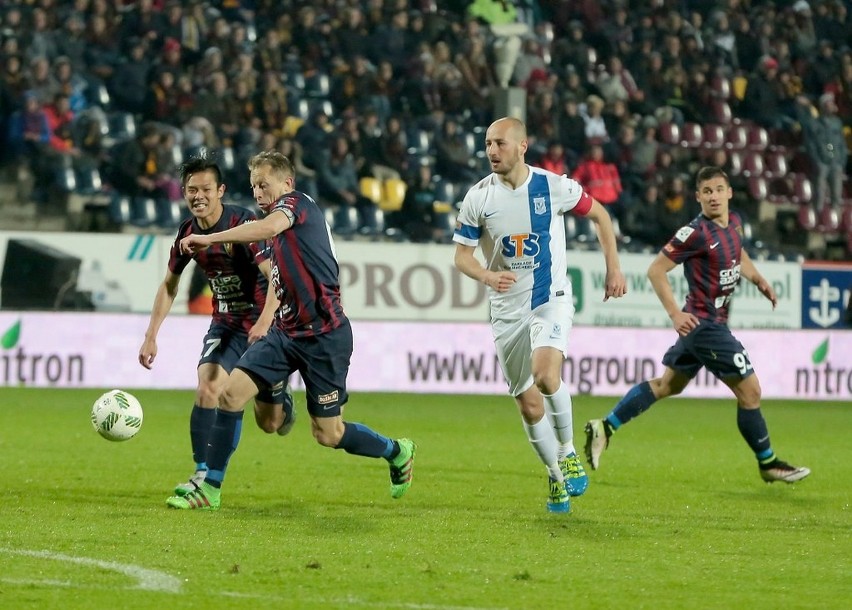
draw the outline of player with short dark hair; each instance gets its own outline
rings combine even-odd
[[[320,208],[311,197],[294,189],[295,170],[291,161],[279,152],[261,152],[250,159],[249,168],[254,198],[265,214],[261,220],[220,231],[187,235],[179,243],[184,252],[197,252],[223,244],[267,241],[271,255],[270,289],[267,298],[279,305],[274,324],[263,338],[252,344],[236,365],[220,395],[220,406],[209,444],[208,459],[209,470],[203,483],[191,494],[169,498],[167,504],[173,508],[214,510],[220,507],[221,487],[227,465],[240,440],[243,405],[255,395],[298,370],[304,382],[313,435],[321,445],[357,455],[385,459],[389,463],[392,498],[401,498],[411,484],[416,445],[409,439],[390,439],[361,424],[342,421],[342,411],[348,399],[346,382],[353,345],[352,329],[340,302],[339,268],[330,229]]]
[[[170,252],[166,276],[157,291],[144,341],[139,352],[139,363],[150,370],[157,355],[157,335],[176,298],[181,275],[192,260],[204,271],[213,291],[213,310],[211,322],[204,340],[197,368],[198,382],[195,401],[190,418],[190,434],[195,470],[189,481],[176,486],[175,493],[179,495],[190,493],[202,482],[207,473],[207,448],[210,432],[215,419],[219,393],[231,370],[250,344],[266,334],[274,315],[275,307],[272,303],[264,310],[270,264],[258,244],[223,244],[201,250],[191,255],[180,252],[180,239],[194,232],[207,233],[240,225],[257,220],[254,213],[242,207],[223,204],[222,200],[225,190],[220,169],[215,162],[207,158],[192,158],[180,167],[180,179],[185,200],[192,217],[181,224]],[[287,434],[294,423],[292,396],[284,385],[284,376],[273,387],[259,395],[255,405],[257,425],[267,433]]]
[[[632,388],[605,418],[590,420],[585,427],[586,437],[585,452],[592,469],[598,469],[601,455],[608,445],[610,436],[623,425],[643,413],[656,401],[682,392],[703,366],[730,388],[737,399],[737,424],[741,434],[756,456],[761,477],[766,482],[782,481],[792,483],[810,475],[809,468],[793,466],[777,458],[771,446],[766,423],[760,410],[761,388],[747,351],[734,336],[727,325],[730,304],[741,277],[748,278],[775,307],[778,300],[771,284],[761,275],[743,247],[743,225],[739,214],[728,210],[732,193],[728,175],[720,168],[709,165],[698,170],[696,180],[696,196],[702,212],[687,225],[678,230],[653,261],[648,271],[648,277],[658,297],[668,314],[679,337],[663,358],[665,369],[661,377],[640,383]],[[679,264],[683,264],[688,290],[685,305],[679,309],[666,275]]]

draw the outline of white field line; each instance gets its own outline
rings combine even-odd
[[[79,557],[42,550],[12,549],[0,547],[0,553],[33,557],[95,567],[118,572],[135,579],[138,583],[131,588],[172,593],[179,593],[181,588],[181,580],[166,573],[131,564],[124,564],[83,557]]]

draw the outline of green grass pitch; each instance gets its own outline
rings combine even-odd
[[[852,428],[852,404],[766,401],[764,409],[776,451],[784,459],[813,468],[812,476],[796,485],[765,484],[759,478],[754,459],[736,429],[734,401],[667,400],[615,434],[586,495],[574,500],[569,516],[545,512],[546,475],[526,441],[514,404],[508,397],[354,394],[345,415],[392,436],[409,436],[418,442],[414,484],[403,500],[390,499],[385,461],[364,459],[319,447],[312,439],[302,396],[296,395],[300,417],[290,437],[266,436],[246,417],[240,448],[232,458],[219,512],[170,511],[164,503],[173,486],[191,474],[187,420],[193,393],[135,390],[145,410],[145,423],[136,439],[110,444],[91,429],[88,410],[100,391],[1,388],[0,397],[0,608],[339,608],[346,609],[725,608],[848,608],[852,599],[852,482],[848,433]],[[584,421],[607,413],[614,400],[575,396],[575,429],[580,450]]]

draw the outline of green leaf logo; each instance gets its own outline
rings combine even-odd
[[[19,320],[14,324],[4,333],[0,339],[0,344],[5,350],[13,347],[18,343],[20,335],[21,321]]]
[[[812,354],[812,362],[815,364],[821,364],[826,358],[828,354],[829,346],[829,339],[825,339],[814,351]]]

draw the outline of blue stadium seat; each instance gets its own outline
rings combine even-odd
[[[156,200],[156,223],[159,227],[166,228],[175,228],[180,224],[183,219],[183,213],[186,208],[183,204],[183,201],[170,201],[166,199]]]
[[[111,221],[115,224],[120,226],[129,223],[131,218],[131,199],[129,196],[115,194],[110,200],[108,206],[108,214]]]
[[[334,230],[336,234],[343,236],[350,236],[354,234],[358,231],[359,223],[358,213],[356,207],[343,205],[337,207],[334,212]]]
[[[385,225],[384,212],[376,205],[371,207],[361,207],[358,230],[359,234],[367,236],[378,236],[384,233]]]
[[[134,197],[131,201],[130,217],[129,221],[132,225],[140,227],[146,227],[152,225],[157,221],[157,205],[155,199],[143,197]]]
[[[133,114],[126,112],[112,112],[107,115],[109,127],[109,133],[111,138],[116,141],[125,139],[135,137],[136,133],[136,122]]]
[[[75,172],[76,180],[76,186],[74,191],[80,194],[89,195],[100,193],[103,185],[101,175],[97,167],[85,169],[80,169]]]

